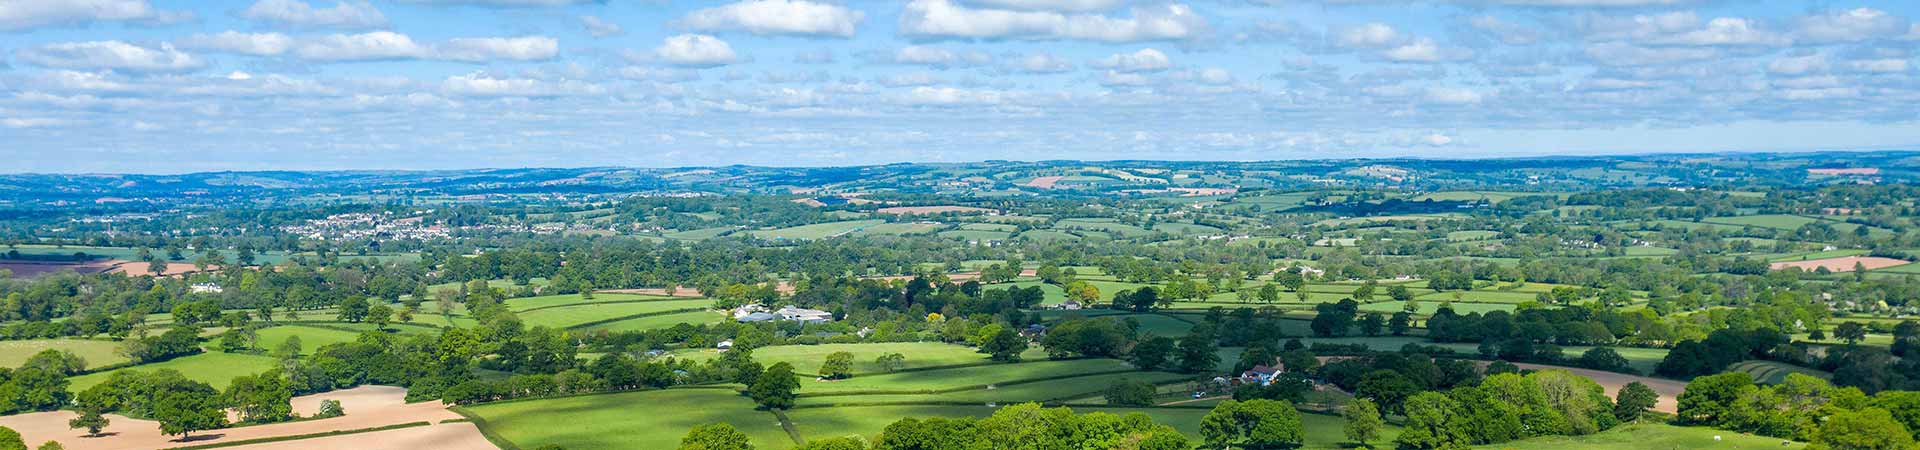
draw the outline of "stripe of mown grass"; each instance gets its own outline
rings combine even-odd
[[[567,330],[577,330],[626,320],[658,316],[704,311],[707,308],[690,308],[686,309],[682,309],[643,313],[614,317],[587,322],[566,327]]]
[[[167,450],[196,450],[231,447],[256,444],[289,441],[375,432],[433,425],[427,421],[419,421],[378,427],[347,430],[338,430],[325,432],[262,438],[168,448]]]

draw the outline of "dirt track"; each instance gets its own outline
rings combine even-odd
[[[37,445],[49,440],[59,441],[67,450],[146,450],[224,442],[370,428],[423,421],[435,423],[461,417],[439,402],[404,403],[405,388],[378,386],[365,386],[357,388],[293,398],[292,404],[296,413],[310,415],[317,411],[320,400],[331,399],[340,400],[347,415],[335,418],[212,430],[194,433],[191,442],[177,441],[175,436],[160,435],[158,423],[109,414],[111,424],[101,437],[83,437],[84,430],[69,429],[66,422],[77,415],[71,411],[44,412],[0,417],[0,424],[20,432],[27,442]],[[465,424],[447,424],[390,431],[397,436],[432,436],[454,442],[476,439],[484,443],[476,428],[452,426]],[[278,446],[261,448],[477,448],[493,449],[490,444],[484,447],[462,447],[434,445],[423,447],[368,447],[358,443],[349,446],[319,445]],[[472,437],[459,438],[457,431],[471,431]],[[282,443],[286,445],[303,444],[303,440]]]

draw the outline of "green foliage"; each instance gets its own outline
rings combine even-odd
[[[1002,362],[1018,362],[1021,358],[1020,354],[1026,350],[1029,344],[1028,340],[1015,331],[1009,328],[999,328],[979,346],[981,351],[990,355],[992,360]]]
[[[695,427],[686,434],[678,448],[680,450],[754,450],[748,436],[727,423],[715,423]]]
[[[799,383],[794,376],[792,366],[784,362],[779,362],[768,368],[757,377],[756,381],[751,384],[748,389],[748,395],[763,408],[772,409],[787,409],[793,406],[796,396],[796,391],[800,388]]]
[[[20,433],[8,427],[0,426],[0,450],[26,450],[27,448]]]
[[[1345,421],[1343,429],[1344,435],[1350,440],[1357,444],[1371,448],[1371,442],[1379,437],[1380,430],[1384,425],[1383,419],[1374,403],[1364,399],[1357,399],[1347,404],[1342,412],[1342,416]]]
[[[153,400],[152,418],[160,423],[162,434],[187,436],[196,431],[208,430],[226,426],[226,414],[218,392],[206,384],[189,381],[171,386],[171,388],[157,394]]]
[[[1300,446],[1304,438],[1299,413],[1290,402],[1279,400],[1256,399],[1243,402],[1228,399],[1219,404],[1202,419],[1201,433],[1209,446],[1223,448],[1230,446],[1255,449],[1291,448]]]
[[[103,416],[100,412],[92,410],[81,410],[78,416],[68,422],[69,427],[73,429],[87,429],[87,436],[98,436],[101,430],[110,425],[110,420]]]
[[[844,379],[852,376],[854,360],[854,354],[847,352],[835,352],[826,356],[822,364],[820,371],[820,376],[830,379]]]
[[[1120,379],[1111,384],[1102,395],[1108,404],[1122,406],[1151,406],[1154,402],[1154,397],[1158,391],[1153,384],[1142,381]]]
[[[1169,450],[1190,448],[1185,437],[1171,427],[1156,423],[1150,417],[1140,413],[1117,415],[1105,413],[1074,414],[1070,408],[1044,408],[1037,404],[1027,403],[1003,407],[986,418],[906,418],[887,426],[875,444],[875,448],[890,449],[1081,449],[1104,449],[1125,448],[1137,442],[1141,450]]]
[[[1158,370],[1166,367],[1171,360],[1176,345],[1173,339],[1160,336],[1148,336],[1135,345],[1129,356],[1129,361],[1142,370]]]
[[[254,423],[269,423],[289,420],[293,418],[290,402],[293,392],[289,382],[278,368],[261,374],[236,377],[224,393],[225,404],[239,412],[240,421]]]
[[[1635,381],[1623,386],[1616,395],[1614,414],[1617,419],[1622,422],[1634,422],[1645,416],[1650,409],[1658,402],[1658,394],[1645,384]]]
[[[1915,441],[1910,431],[1886,410],[1878,408],[1866,408],[1855,411],[1844,411],[1828,417],[1819,427],[1813,445],[1808,448],[1815,450],[1897,450],[1914,448]]]

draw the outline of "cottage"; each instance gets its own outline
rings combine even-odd
[[[1063,310],[1081,310],[1084,306],[1076,300],[1072,300],[1070,299],[1060,304],[1059,308]]]
[[[203,294],[216,294],[221,293],[224,291],[223,287],[215,283],[207,282],[202,283],[196,283],[189,286],[190,293]]]
[[[732,340],[724,340],[716,344],[716,349],[720,351],[727,351],[733,348],[734,344]]]
[[[1258,384],[1263,386],[1271,384],[1282,371],[1280,368],[1264,365],[1257,365],[1241,374],[1240,378],[1243,383],[1252,384]]]

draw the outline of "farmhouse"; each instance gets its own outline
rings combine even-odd
[[[832,314],[825,311],[795,307],[790,305],[775,311],[770,311],[759,305],[746,305],[733,310],[733,317],[737,322],[748,323],[779,320],[786,321],[796,321],[809,324],[830,322],[834,320]]]
[[[207,282],[202,283],[196,283],[189,286],[189,290],[191,293],[202,294],[216,294],[221,293],[225,290],[221,286],[215,283]]]

